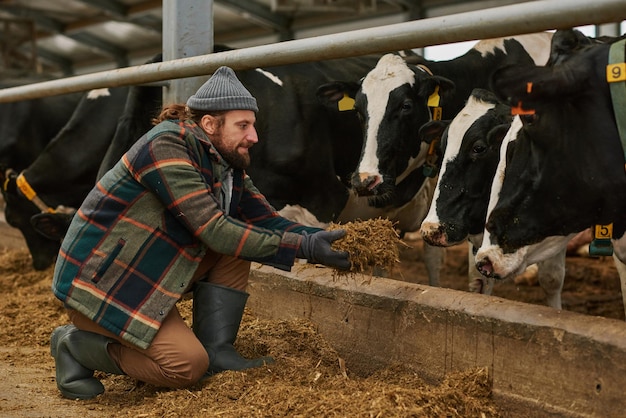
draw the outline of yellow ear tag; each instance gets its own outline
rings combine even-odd
[[[32,201],[33,199],[37,194],[32,188],[28,182],[27,181],[23,174],[20,174],[16,179],[16,185],[27,199]]]
[[[612,83],[610,82],[615,82],[626,81],[626,63],[618,63],[612,64],[607,65],[606,72],[607,82]]]
[[[439,91],[439,86],[436,86],[434,92],[429,96],[427,104],[428,107],[438,107],[439,105],[440,100]]]
[[[611,256],[613,253],[613,248],[611,240],[613,228],[613,223],[606,225],[594,225],[594,239],[590,242],[589,247],[589,254],[593,256]]]
[[[606,225],[595,225],[594,230],[594,238],[599,239],[612,239],[613,223]]]
[[[345,92],[344,95],[342,99],[338,101],[338,110],[341,111],[346,111],[353,110],[354,108],[355,100],[347,95]]]

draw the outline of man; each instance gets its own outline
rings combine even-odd
[[[72,324],[56,328],[51,337],[51,354],[55,358],[57,387],[66,398],[91,399],[104,391],[103,384],[93,376],[94,370],[127,375],[154,385],[177,388],[190,386],[205,376],[225,370],[242,370],[272,362],[272,358],[244,359],[233,348],[248,295],[246,290],[251,260],[289,271],[296,257],[344,270],[350,267],[349,254],[331,250],[331,243],[345,235],[345,230],[325,231],[291,222],[277,214],[244,172],[250,161],[249,148],[259,140],[254,126],[257,103],[229,67],[222,67],[184,104],[171,105],[164,108],[155,127],[142,137],[100,181],[89,194],[73,219],[59,253],[52,286],[54,293],[66,306]],[[181,319],[175,304],[188,290],[193,290],[193,331]]]

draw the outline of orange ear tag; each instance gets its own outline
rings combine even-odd
[[[526,93],[529,94],[532,92],[533,83],[531,82],[527,82],[527,84]]]
[[[520,100],[517,105],[518,106],[515,106],[511,107],[511,115],[515,116],[516,115],[534,115],[536,110],[532,109],[523,109],[522,107],[522,103]]]

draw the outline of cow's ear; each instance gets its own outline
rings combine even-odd
[[[454,93],[455,89],[455,83],[449,79],[444,77],[438,76],[434,76],[434,77],[437,81],[438,82],[440,95],[445,98],[445,97]]]
[[[507,123],[498,125],[490,130],[487,135],[487,142],[491,145],[497,144],[501,144],[508,131],[510,127],[510,123]]]
[[[61,241],[65,235],[68,229],[73,216],[73,214],[59,213],[39,213],[31,217],[31,224],[37,232],[46,238],[56,241]]]
[[[445,130],[449,125],[451,121],[449,120],[433,120],[421,126],[419,130],[418,135],[420,142],[424,142],[429,144],[440,139],[443,134]]]
[[[427,76],[422,82],[416,83],[419,87],[419,94],[425,97],[430,97],[433,93],[437,92],[441,98],[445,99],[445,98],[453,93],[455,89],[455,85],[454,82],[444,77],[438,76]]]
[[[410,65],[428,65],[428,62],[420,55],[416,53],[412,50],[403,50],[403,54],[401,54],[401,55],[406,63]]]
[[[334,82],[323,84],[317,88],[316,95],[319,101],[324,105],[331,108],[338,109],[341,101],[347,98],[354,100],[356,93],[360,87],[359,83],[353,82],[334,81]]]
[[[550,57],[546,65],[550,66],[558,64],[566,60],[577,51],[587,46],[592,44],[592,40],[576,29],[568,29],[564,30],[557,30],[552,37],[551,46]]]

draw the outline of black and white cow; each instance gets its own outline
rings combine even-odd
[[[50,266],[56,258],[60,244],[59,237],[63,236],[65,231],[58,231],[56,239],[51,239],[38,233],[31,222],[43,211],[58,211],[57,216],[66,222],[71,214],[58,207],[78,207],[94,184],[99,165],[109,145],[127,96],[128,87],[107,89],[96,89],[84,94],[70,119],[33,162],[21,172],[6,167],[1,170],[0,177],[5,205],[5,218],[8,224],[20,230],[25,239],[33,260],[33,267],[38,270],[42,270]],[[30,193],[34,193],[49,209],[37,207]],[[46,230],[51,231],[48,224]]]
[[[611,92],[611,83],[607,82],[607,67],[610,44],[595,44],[573,54],[561,63],[552,67],[506,68],[496,73],[494,87],[500,96],[533,110],[533,114],[522,116],[511,135],[516,139],[509,145],[510,151],[506,166],[506,177],[495,206],[489,217],[487,228],[504,252],[511,252],[524,246],[536,243],[549,236],[562,236],[580,231],[592,225],[613,223],[613,235],[620,238],[626,230],[626,174],[624,170],[624,153],[615,116],[623,117],[623,108],[614,108]]]
[[[540,33],[507,38],[500,38],[480,41],[466,54],[449,61],[428,61],[418,56],[412,56],[410,62],[395,55],[385,54],[364,79],[358,82],[335,81],[318,87],[318,98],[329,107],[338,107],[345,96],[354,98],[354,107],[361,119],[364,138],[359,162],[350,179],[354,195],[368,197],[368,209],[395,207],[400,221],[400,229],[404,231],[417,231],[427,212],[434,188],[434,181],[424,179],[425,169],[429,146],[418,139],[419,128],[433,118],[433,113],[441,107],[440,119],[447,120],[452,119],[464,105],[472,90],[478,87],[487,88],[491,72],[499,65],[506,63],[545,63],[549,57],[551,33]],[[424,250],[434,266],[441,262],[442,252],[425,242]]]
[[[82,95],[78,94],[67,94],[57,96],[7,103],[0,103],[0,165],[9,166],[17,170],[21,170],[27,167],[42,151],[45,147],[65,125],[71,116]]]
[[[355,98],[355,108],[362,121],[364,140],[358,167],[351,178],[352,185],[359,194],[370,197],[370,203],[374,206],[384,206],[396,199],[400,188],[408,188],[404,181],[416,169],[422,170],[427,147],[418,140],[418,129],[432,118],[432,108],[439,105],[442,109],[441,120],[451,120],[461,109],[474,88],[488,88],[491,74],[498,67],[507,64],[545,64],[549,58],[551,33],[540,33],[479,41],[467,54],[448,61],[429,61],[413,57],[412,62],[421,61],[416,66],[396,56],[386,55],[382,57],[375,68],[359,83],[338,81],[321,86],[317,92],[320,99],[333,107],[346,95]]]
[[[500,147],[503,138],[510,126],[512,119],[510,106],[502,102],[490,91],[483,89],[474,89],[465,106],[451,122],[439,122],[433,121],[425,124],[420,133],[426,142],[430,142],[440,137],[442,156],[437,185],[428,214],[422,223],[420,231],[424,239],[433,245],[448,246],[459,244],[471,237],[480,237],[484,229],[490,188],[499,159]]]
[[[469,97],[466,105],[450,123],[429,122],[421,129],[421,134],[428,143],[435,137],[441,137],[441,146],[443,154],[439,175],[432,203],[420,231],[424,240],[432,245],[447,247],[469,240],[468,263],[470,281],[468,290],[491,295],[494,279],[480,275],[475,267],[473,249],[481,246],[491,186],[500,156],[500,145],[511,124],[511,107],[499,100],[491,91],[476,88]],[[565,271],[565,251],[543,261],[538,267],[539,283],[546,293],[548,305],[560,309],[561,305],[561,293]]]
[[[619,135],[618,120],[624,117],[623,106],[614,106],[612,89],[616,86],[626,94],[626,83],[623,79],[625,46],[616,42],[586,45],[569,52],[551,67],[504,68],[495,73],[493,86],[496,93],[516,106],[520,106],[529,112],[515,119],[502,145],[507,155],[494,179],[483,245],[476,254],[477,267],[485,274],[498,278],[515,274],[527,264],[562,249],[572,235],[590,226],[612,224],[613,243],[624,295],[626,248],[626,181],[624,149]],[[614,52],[618,66],[608,66],[612,45],[618,45]]]
[[[558,236],[547,236],[533,244],[521,246],[517,251],[504,253],[500,247],[496,244],[487,224],[501,193],[511,153],[516,144],[516,136],[522,126],[521,118],[517,115],[514,119],[501,144],[500,157],[491,187],[487,210],[487,218],[482,243],[476,253],[476,266],[483,275],[497,279],[504,279],[518,274],[524,270],[529,264],[541,261],[547,257],[551,257],[563,252],[569,240],[575,236],[578,231]],[[534,212],[534,219],[543,216],[542,211]]]

